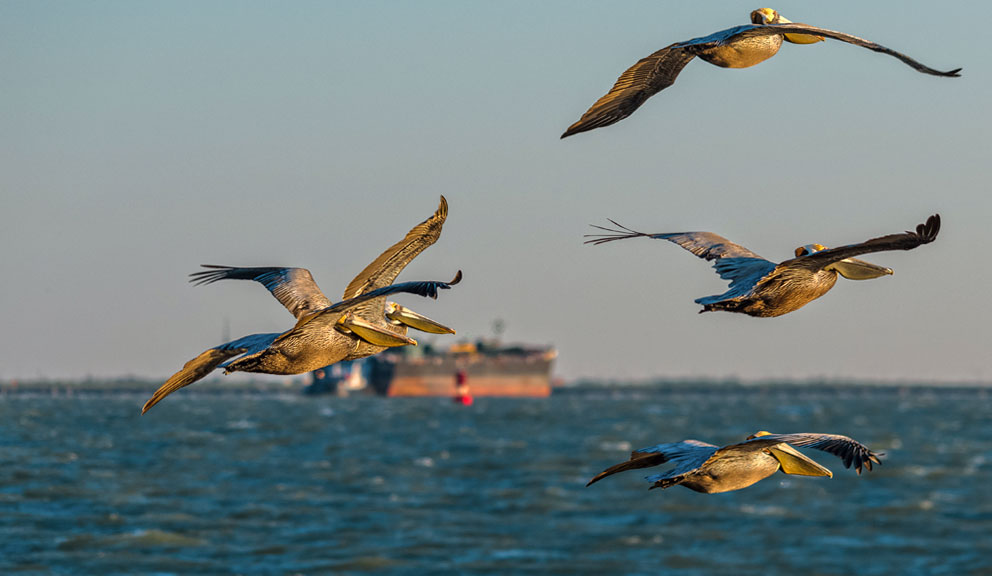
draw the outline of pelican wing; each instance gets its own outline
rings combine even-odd
[[[754,26],[743,25],[734,27],[705,36],[667,46],[640,60],[621,75],[611,90],[590,107],[582,117],[562,134],[561,139],[578,133],[613,124],[629,116],[650,97],[673,84],[682,70],[700,51],[715,47],[736,39],[739,33]]]
[[[841,435],[814,433],[796,433],[792,434],[770,434],[759,436],[743,442],[722,448],[713,455],[714,459],[730,451],[757,451],[772,447],[778,444],[785,443],[797,447],[809,447],[830,453],[838,457],[843,461],[845,468],[849,468],[853,465],[860,476],[863,466],[872,471],[872,463],[881,464],[879,457],[883,455],[872,451],[864,445],[851,438]]]
[[[435,281],[414,281],[389,285],[366,292],[352,298],[344,300],[300,318],[293,329],[279,336],[275,341],[297,334],[301,331],[321,330],[326,328],[328,322],[333,323],[339,318],[340,314],[351,309],[357,309],[366,303],[395,293],[409,293],[436,299],[440,289],[448,289],[462,280],[462,272],[459,270],[451,281],[447,282]]]
[[[142,407],[142,415],[168,395],[205,377],[215,369],[224,365],[230,360],[238,356],[259,352],[271,345],[279,335],[278,333],[254,334],[218,346],[205,351],[193,359],[185,363],[182,369],[167,380]]]
[[[610,467],[597,475],[589,481],[588,486],[606,477],[623,471],[656,466],[668,462],[674,463],[676,467],[671,471],[656,478],[681,476],[698,468],[717,450],[716,446],[695,440],[686,440],[678,443],[666,443],[633,451],[629,460]]]
[[[565,138],[574,134],[613,124],[629,116],[650,97],[673,84],[681,71],[696,55],[685,47],[685,42],[668,46],[640,60],[621,75],[615,83],[612,89],[593,104],[578,121],[571,125],[560,137]]]
[[[937,76],[952,77],[959,77],[961,68],[948,71],[940,71],[929,67],[901,53],[865,39],[835,31],[799,23],[784,23],[780,24],[752,25],[737,27],[741,29],[734,35],[734,39],[782,34],[799,34],[820,36],[848,43],[895,57],[919,72]]]
[[[431,217],[411,229],[402,240],[393,245],[381,254],[350,282],[344,293],[343,298],[348,299],[373,289],[391,285],[400,272],[418,255],[438,240],[448,212],[448,206],[445,198],[441,195],[439,207]]]
[[[303,268],[275,267],[236,267],[212,265],[202,265],[206,270],[190,274],[192,282],[196,285],[202,285],[228,279],[252,280],[260,283],[268,289],[297,319],[311,312],[330,306],[332,302],[323,294],[314,281],[310,272]]]
[[[940,230],[940,214],[934,214],[928,218],[926,222],[918,225],[915,231],[908,231],[898,234],[892,234],[868,240],[862,243],[843,246],[827,249],[805,256],[782,262],[781,267],[798,267],[816,270],[821,269],[836,262],[862,254],[885,251],[900,250],[909,250],[934,241]]]
[[[634,231],[610,220],[619,229],[613,229],[594,225],[593,227],[607,232],[607,234],[586,235],[593,238],[585,242],[596,245],[617,240],[641,237],[666,240],[675,243],[699,257],[709,261],[714,261],[714,268],[722,279],[730,281],[730,291],[720,298],[735,296],[737,292],[746,293],[763,277],[775,269],[776,265],[744,247],[734,243],[719,235],[709,232],[693,232],[646,234]]]
[[[447,216],[448,208],[447,202],[442,194],[438,209],[431,217],[411,229],[402,240],[393,245],[381,254],[350,282],[344,293],[344,298],[349,299],[373,290],[391,285],[402,270],[418,255],[438,240]],[[354,315],[370,319],[382,316],[385,312],[385,298],[371,299],[354,308]]]

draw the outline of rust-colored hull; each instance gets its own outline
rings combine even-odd
[[[386,356],[377,357],[370,372],[369,384],[378,394],[394,397],[426,396],[437,397],[452,397],[456,395],[456,377],[459,372],[464,372],[469,395],[476,397],[545,397],[551,394],[551,368],[555,353],[552,349],[510,353],[456,353],[429,355],[421,357]]]

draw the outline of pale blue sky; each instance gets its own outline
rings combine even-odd
[[[404,304],[458,329],[460,336],[488,335],[494,318],[505,320],[507,339],[558,345],[557,373],[565,378],[674,376],[805,377],[937,380],[992,380],[987,229],[992,210],[986,175],[992,162],[990,52],[984,27],[992,18],[992,7],[982,2],[781,2],[774,6],[788,18],[869,38],[941,70],[964,66],[962,79],[925,77],[891,58],[845,44],[786,45],[774,59],[748,70],[723,70],[698,61],[685,68],[677,83],[620,124],[560,141],[557,137],[636,60],[663,46],[746,22],[755,4],[739,2],[252,2],[57,2],[0,0],[0,250],[7,280],[0,285],[0,378],[142,375],[165,378],[202,350],[220,343],[225,317],[232,336],[288,329],[293,319],[259,285],[239,282],[192,288],[186,277],[202,263],[307,266],[328,295],[337,299],[351,277],[448,197],[451,211],[441,239],[407,269],[400,279],[446,279],[461,267],[466,281],[436,301],[402,298]],[[938,242],[910,252],[872,254],[871,261],[894,268],[896,275],[868,282],[841,281],[828,295],[797,312],[774,320],[719,313],[698,315],[693,299],[726,290],[708,264],[667,242],[645,240],[591,247],[581,237],[608,216],[644,232],[712,230],[778,262],[804,243],[845,244],[911,228],[935,211],[944,216]]]

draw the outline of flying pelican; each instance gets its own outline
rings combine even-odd
[[[238,371],[278,374],[297,374],[314,370],[344,360],[352,360],[372,355],[390,347],[418,344],[415,340],[406,336],[407,327],[438,334],[455,331],[395,303],[386,301],[386,295],[405,292],[436,298],[438,288],[447,289],[461,280],[461,272],[450,282],[412,282],[391,284],[406,265],[439,238],[448,208],[446,200],[442,195],[437,211],[429,218],[409,231],[403,239],[386,250],[353,279],[346,289],[343,301],[334,305],[320,290],[307,269],[270,267],[241,268],[224,266],[204,265],[207,270],[191,274],[191,282],[200,285],[227,279],[255,280],[265,286],[297,319],[296,325],[288,332],[249,335],[207,350],[185,364],[183,368],[166,381],[143,407],[143,414],[169,394],[206,376],[216,368],[223,368],[226,373]]]
[[[651,489],[681,485],[697,492],[712,494],[742,489],[768,477],[780,470],[785,474],[833,477],[831,471],[796,450],[791,446],[807,446],[833,454],[843,460],[846,469],[853,464],[859,476],[863,466],[872,471],[872,463],[881,464],[879,456],[860,443],[846,436],[815,433],[773,434],[760,430],[743,442],[722,447],[695,440],[661,444],[632,452],[630,460],[614,465],[594,477],[587,486],[618,472],[655,466],[670,462],[676,467],[667,473],[647,476],[647,480],[652,483]]]
[[[729,290],[723,294],[699,298],[694,301],[703,305],[701,312],[716,311],[738,312],[757,317],[775,317],[794,311],[828,292],[835,284],[838,274],[852,280],[864,280],[892,274],[893,270],[853,258],[854,255],[893,250],[909,250],[934,241],[940,229],[940,215],[935,213],[913,231],[870,239],[862,243],[830,248],[815,243],[795,248],[795,258],[776,264],[764,259],[747,249],[711,232],[696,232],[645,234],[631,230],[611,220],[621,230],[592,226],[610,233],[586,235],[595,238],[585,243],[597,244],[638,237],[670,240],[701,258],[714,261],[714,268],[721,278],[730,281]]]
[[[563,133],[561,138],[615,123],[629,116],[650,97],[673,84],[681,70],[696,56],[714,65],[726,68],[744,68],[753,66],[776,55],[784,40],[792,43],[807,44],[830,38],[893,56],[920,72],[937,76],[958,77],[961,68],[943,72],[928,67],[905,55],[864,39],[831,30],[789,21],[770,8],[762,8],[751,12],[751,24],[734,27],[707,36],[673,44],[642,59],[622,74],[608,93],[595,102],[583,116]]]

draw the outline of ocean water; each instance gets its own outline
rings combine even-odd
[[[140,417],[141,396],[0,396],[0,574],[407,574],[936,575],[992,575],[992,394],[981,390],[839,388],[835,389],[700,389],[567,393],[544,399],[480,399],[467,408],[442,399],[322,398],[270,395],[218,396],[179,392]],[[805,452],[834,471],[834,479],[776,475],[745,490],[717,495],[698,494],[682,487],[648,491],[642,470],[616,475],[586,489],[589,478],[639,447],[691,437],[721,445],[737,441],[758,430],[843,433],[885,453],[884,465],[859,477],[832,455],[804,448]]]

